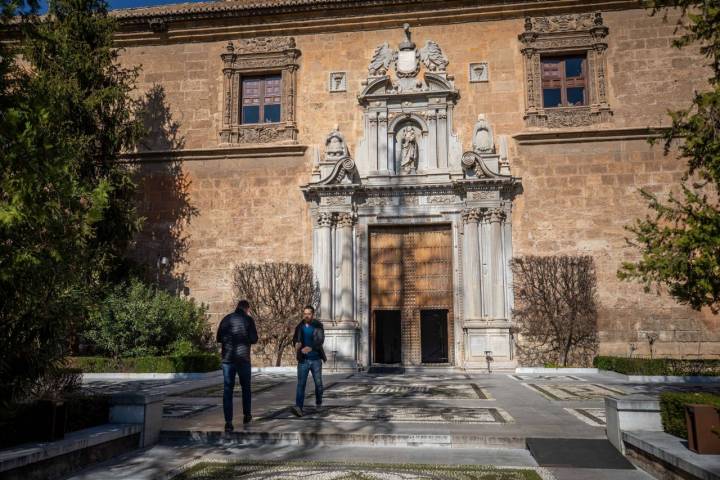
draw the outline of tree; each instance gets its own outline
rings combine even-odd
[[[720,0],[655,0],[648,2],[654,14],[675,7],[682,9],[678,27],[684,32],[673,42],[675,47],[680,48],[693,44],[699,44],[701,53],[708,59],[711,74],[708,91],[695,93],[689,109],[671,112],[672,126],[665,135],[665,152],[666,156],[677,145],[680,157],[687,160],[687,168],[681,180],[679,196],[672,194],[664,200],[642,189],[641,194],[647,201],[652,214],[637,220],[627,229],[634,234],[634,239],[628,241],[640,250],[641,258],[636,262],[624,262],[618,273],[619,279],[640,281],[648,292],[654,285],[658,291],[663,287],[679,302],[698,310],[708,306],[714,314],[720,312],[720,139],[718,135],[720,128]]]
[[[303,309],[307,304],[316,308],[319,304],[319,291],[315,282],[312,268],[308,265],[291,263],[271,263],[257,264],[243,263],[234,268],[234,291],[237,299],[247,299],[253,310],[261,345],[272,349],[275,356],[275,365],[280,366],[285,349],[291,345],[295,327],[301,319]]]
[[[114,21],[107,15],[107,4],[101,0],[57,0],[49,2],[48,16],[23,21],[18,49],[9,57],[3,54],[3,63],[12,62],[1,72],[0,107],[0,353],[0,402],[20,397],[33,381],[60,363],[67,351],[69,329],[72,321],[85,315],[89,305],[122,259],[123,252],[139,226],[132,202],[134,187],[128,167],[117,161],[121,151],[132,150],[142,132],[135,101],[130,96],[138,70],[118,67],[118,51],[113,46]],[[24,58],[23,69],[13,62],[18,52]]]
[[[514,281],[515,307],[513,317],[519,328],[519,333],[527,341],[528,345],[518,345],[519,352],[526,360],[555,363],[559,362],[566,367],[572,358],[578,363],[589,363],[596,352],[598,342],[597,331],[596,280],[594,261],[590,256],[526,256],[512,259],[511,264]]]

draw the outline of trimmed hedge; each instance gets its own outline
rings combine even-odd
[[[664,431],[680,438],[687,439],[687,431],[685,413],[685,405],[690,404],[698,404],[713,405],[720,410],[720,395],[708,393],[676,392],[665,392],[660,395],[661,418]]]
[[[598,356],[593,359],[593,366],[599,369],[612,371],[623,374],[630,375],[663,376],[720,376],[720,360],[686,359],[656,358],[656,359],[635,358]]]
[[[219,370],[221,366],[221,360],[218,354],[206,353],[177,356],[122,357],[117,359],[105,357],[70,357],[69,362],[71,366],[79,368],[85,373],[202,373]]]

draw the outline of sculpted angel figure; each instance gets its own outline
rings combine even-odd
[[[436,42],[428,40],[423,48],[419,51],[421,60],[429,71],[445,71],[449,62],[447,58],[444,56],[440,47]]]
[[[388,42],[386,42],[376,48],[369,66],[369,74],[372,76],[384,75],[390,67],[395,59],[395,51],[391,48],[389,46]]]
[[[415,167],[418,156],[418,148],[415,130],[411,127],[404,127],[401,139],[401,171],[411,171],[415,170]]]

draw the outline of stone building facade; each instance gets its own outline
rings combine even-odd
[[[151,117],[152,135],[139,155],[140,205],[148,220],[138,243],[140,256],[150,263],[163,256],[171,258],[170,273],[189,295],[209,305],[215,321],[233,305],[231,269],[240,262],[289,261],[313,264],[321,291],[320,318],[326,322],[329,348],[337,365],[353,367],[380,364],[482,366],[489,350],[502,365],[516,365],[512,317],[512,278],[508,262],[517,255],[588,254],[594,257],[598,272],[600,354],[648,354],[648,337],[659,337],[654,346],[656,355],[720,356],[720,317],[681,306],[665,295],[644,293],[639,285],[620,282],[615,275],[621,263],[639,255],[626,241],[625,226],[648,212],[637,190],[668,193],[683,173],[684,162],[647,142],[669,124],[666,110],[687,107],[693,91],[705,88],[707,74],[698,51],[672,49],[676,17],[651,16],[634,1],[479,2],[270,0],[261,4],[237,0],[117,11],[123,63],[143,66],[138,88],[157,111]]]

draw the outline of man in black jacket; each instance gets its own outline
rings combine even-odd
[[[218,328],[216,341],[222,345],[222,366],[224,379],[223,406],[225,421],[225,432],[233,432],[232,422],[233,414],[233,394],[236,373],[239,377],[242,391],[243,423],[247,425],[251,420],[251,360],[250,355],[251,345],[257,343],[258,337],[254,320],[248,313],[250,306],[248,300],[241,300],[234,312],[224,317]]]
[[[293,341],[296,351],[296,356],[298,361],[297,374],[298,379],[295,405],[292,409],[295,415],[302,416],[304,403],[305,391],[308,373],[312,372],[315,388],[315,400],[318,410],[322,404],[323,385],[322,380],[322,362],[327,361],[323,348],[324,338],[324,329],[322,323],[314,319],[315,308],[307,305],[303,310],[303,320],[296,326]]]

